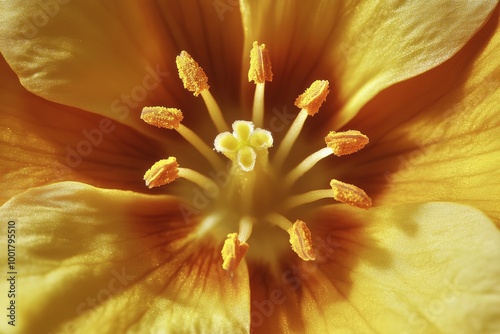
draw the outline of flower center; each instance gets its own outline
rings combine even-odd
[[[233,123],[231,132],[216,101],[209,92],[208,78],[197,62],[186,52],[182,51],[175,61],[184,86],[196,96],[201,95],[206,105],[210,117],[219,132],[213,142],[214,149],[194,132],[182,124],[183,114],[179,109],[162,107],[144,107],[141,116],[146,123],[159,127],[174,130],[195,147],[216,172],[209,177],[189,168],[180,167],[175,156],[156,162],[143,176],[149,188],[165,185],[179,178],[184,178],[213,196],[213,201],[200,212],[187,206],[180,209],[185,216],[196,212],[201,218],[198,234],[202,235],[209,232],[226,236],[221,252],[224,270],[234,272],[254,241],[261,248],[273,243],[272,236],[267,233],[269,226],[286,231],[289,235],[289,242],[293,251],[304,261],[315,260],[316,256],[311,233],[306,223],[298,217],[293,217],[294,223],[289,218],[296,208],[322,199],[329,198],[363,209],[371,207],[371,200],[363,190],[353,185],[332,179],[329,188],[311,190],[304,193],[297,193],[295,185],[302,176],[307,173],[321,160],[333,154],[339,156],[353,153],[364,147],[369,139],[358,131],[331,132],[326,135],[324,147],[304,158],[302,162],[292,168],[286,165],[287,159],[308,117],[316,114],[327,96],[329,83],[325,80],[316,80],[294,103],[300,110],[287,132],[270,158],[269,151],[274,145],[273,133],[262,128],[264,116],[264,93],[266,81],[272,81],[271,64],[266,46],[254,42],[250,57],[249,81],[254,81],[256,86],[252,111],[252,121],[238,120]],[[252,231],[269,240],[251,240]],[[225,163],[220,154],[229,159],[229,164]],[[264,229],[265,233],[257,232]]]

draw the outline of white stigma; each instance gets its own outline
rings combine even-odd
[[[273,138],[271,132],[260,128],[255,129],[254,124],[249,121],[243,121],[239,120],[232,123],[233,133],[225,132],[218,134],[214,141],[214,146],[215,150],[223,154],[232,161],[239,166],[240,169],[246,172],[249,172],[253,170],[258,156],[267,151],[273,144]]]

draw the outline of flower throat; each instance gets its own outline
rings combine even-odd
[[[340,132],[330,131],[325,138],[325,147],[307,156],[297,166],[286,166],[286,160],[308,117],[316,114],[329,92],[329,82],[325,80],[316,80],[296,100],[294,105],[301,109],[270,158],[269,151],[275,145],[272,132],[263,129],[265,81],[272,81],[271,61],[265,45],[254,42],[250,55],[250,67],[247,80],[254,82],[256,86],[252,111],[252,121],[238,120],[233,123],[230,129],[223,116],[221,109],[209,91],[208,79],[203,70],[185,50],[175,59],[179,75],[186,89],[203,98],[210,117],[219,133],[210,146],[194,132],[182,124],[183,115],[180,109],[157,106],[143,108],[141,119],[151,125],[176,131],[204,157],[214,170],[227,172],[223,185],[192,169],[181,167],[174,156],[156,162],[144,175],[145,184],[150,188],[168,184],[179,178],[183,178],[203,189],[211,189],[215,194],[214,203],[201,213],[202,217],[201,230],[215,229],[220,224],[228,225],[233,232],[227,234],[221,253],[223,261],[222,267],[229,272],[235,271],[247,252],[251,243],[252,230],[264,224],[271,224],[287,232],[292,250],[304,261],[315,260],[316,255],[311,233],[305,222],[299,219],[289,220],[288,216],[293,209],[326,198],[330,198],[365,210],[371,206],[371,200],[363,190],[353,185],[332,179],[327,189],[321,189],[295,194],[294,186],[298,180],[321,160],[331,155],[341,156],[353,153],[363,148],[369,142],[368,137],[355,130]],[[224,162],[221,155],[225,156],[231,163]]]

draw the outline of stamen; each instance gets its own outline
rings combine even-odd
[[[230,130],[226,122],[223,117],[222,112],[219,106],[213,97],[208,89],[202,91],[201,94],[206,106],[210,116],[218,131],[220,132]]]
[[[181,177],[194,183],[203,189],[219,189],[219,186],[213,181],[209,178],[200,173],[188,168],[180,168],[179,166],[178,170],[178,174],[180,178]]]
[[[222,162],[219,157],[213,150],[212,148],[207,145],[204,141],[191,130],[187,127],[182,124],[181,123],[176,131],[184,138],[205,157],[216,170],[223,170],[224,166]]]
[[[265,217],[265,221],[269,222],[277,226],[286,231],[288,231],[293,226],[292,222],[283,216],[277,213],[273,213],[269,214]]]
[[[312,240],[311,233],[306,224],[302,220],[297,220],[293,225],[287,232],[289,233],[290,237],[289,241],[290,241],[293,250],[302,260],[306,261],[315,260],[316,256],[313,246]]]
[[[256,85],[255,93],[254,97],[252,115],[253,115],[252,120],[257,127],[261,127],[263,125],[264,107],[264,101],[265,81],[272,81],[273,76],[269,54],[264,44],[259,46],[257,42],[253,42],[253,47],[250,53],[250,68],[248,74],[248,81],[253,81]]]
[[[284,209],[288,210],[305,204],[315,202],[325,198],[334,198],[338,201],[344,203],[363,209],[368,209],[372,204],[371,198],[361,189],[351,184],[338,181],[333,178],[330,182],[331,189],[312,190],[303,194],[292,196],[283,204]]]
[[[291,187],[296,180],[297,180],[304,174],[311,169],[321,160],[333,154],[332,148],[326,147],[317,151],[306,158],[300,163],[292,170],[286,175],[284,183],[286,187]]]
[[[160,160],[157,162],[145,173],[144,178],[146,184],[150,189],[156,187],[168,184],[179,178],[183,178],[192,182],[202,188],[218,189],[218,185],[209,178],[196,171],[186,168],[180,168],[175,157],[169,157],[169,158]]]
[[[244,216],[240,221],[239,226],[238,239],[242,242],[246,242],[249,238],[252,232],[253,226],[253,222],[251,218],[247,216]]]
[[[141,114],[140,118],[148,124],[161,128],[170,129],[177,129],[183,119],[183,115],[180,109],[172,108],[168,108],[160,106],[154,106],[150,107],[144,107]]]
[[[250,53],[250,68],[248,74],[248,81],[254,81],[255,84],[259,83],[263,83],[266,81],[272,81],[273,76],[271,64],[269,54],[266,48],[265,44],[258,45],[258,42],[254,41],[253,43],[253,47]]]
[[[356,130],[347,130],[349,131],[339,132],[332,131],[325,137],[325,141],[328,147],[332,149],[334,154],[337,156],[347,155],[358,151],[364,147],[369,142],[369,138],[360,132]]]
[[[264,101],[265,83],[257,83],[256,86],[254,96],[252,112],[252,120],[255,124],[256,126],[261,127],[263,126],[264,118]]]
[[[272,135],[269,131],[261,129],[254,129],[254,126],[252,122],[244,121],[235,121],[232,126],[233,130],[233,133],[225,132],[219,134],[214,141],[214,146],[215,150],[223,154],[236,164],[238,165],[240,169],[246,172],[250,172],[254,169],[257,157],[267,151],[268,147],[272,147],[273,141]]]
[[[221,253],[223,259],[223,263],[222,265],[223,269],[231,272],[235,271],[248,250],[249,246],[246,242],[241,242],[238,238],[238,233],[231,233],[233,234],[228,234],[223,246]]]
[[[290,236],[289,240],[293,250],[300,258],[306,261],[313,260],[316,258],[314,250],[312,247],[312,239],[310,231],[304,221],[298,220],[294,223],[293,223],[282,215],[276,213],[272,213],[266,216],[266,220],[275,225],[288,232]]]
[[[315,80],[307,90],[297,98],[295,102],[295,106],[306,110],[310,116],[314,116],[318,112],[320,107],[325,100],[329,92],[329,82],[326,80]]]
[[[179,56],[176,57],[176,63],[178,70],[179,76],[183,82],[184,88],[192,92],[196,96],[201,95],[206,105],[211,118],[219,132],[226,131],[228,130],[228,126],[224,119],[220,108],[215,100],[209,91],[208,79],[205,73],[201,67],[186,51],[182,51]]]
[[[333,198],[338,201],[353,206],[364,209],[368,209],[372,205],[371,199],[363,190],[353,185],[349,184],[333,179],[330,182],[331,189],[323,189],[310,191],[305,193],[289,197],[283,204],[283,209],[287,210],[323,199],[329,198]]]
[[[208,78],[203,70],[199,65],[186,51],[182,51],[179,56],[176,57],[176,63],[180,79],[183,81],[184,88],[191,92],[193,92],[194,96],[198,96],[201,92],[209,88],[208,82]]]
[[[330,183],[334,193],[334,198],[338,201],[360,208],[364,209],[368,209],[372,205],[372,201],[370,197],[361,189],[353,185],[349,184],[333,179],[332,179]]]
[[[337,156],[347,155],[358,151],[364,147],[369,141],[368,137],[364,135],[360,132],[355,130],[350,130],[343,132],[339,132],[331,131],[325,138],[326,148],[323,148],[312,154],[306,158],[290,172],[288,174],[285,178],[285,186],[290,187],[299,178],[317,164],[321,160],[333,154]]]
[[[144,175],[144,179],[149,189],[156,187],[168,184],[174,181],[179,177],[178,164],[175,157],[169,157],[168,159],[164,159],[160,160],[153,165]]]
[[[177,132],[206,158],[215,169],[219,170],[223,169],[223,163],[217,155],[197,134],[182,124],[183,115],[181,110],[174,108],[168,108],[160,106],[155,106],[153,107],[143,107],[140,118],[148,124],[161,128],[172,129],[176,130]]]
[[[283,207],[284,210],[289,210],[296,207],[324,199],[329,198],[334,198],[334,194],[331,189],[322,189],[318,190],[314,190],[302,194],[296,195],[290,197],[284,202]]]
[[[320,106],[324,102],[329,91],[328,88],[329,82],[326,80],[317,80],[302,94],[297,99],[295,103],[296,106],[302,108],[286,134],[276,152],[275,163],[276,169],[279,169],[288,155],[292,147],[299,135],[302,129],[308,115],[312,116],[318,112]]]
[[[211,230],[221,221],[221,217],[220,214],[216,213],[212,213],[204,217],[200,217],[200,221],[192,235],[194,237],[197,239],[204,236],[205,235]]]

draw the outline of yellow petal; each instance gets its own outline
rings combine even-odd
[[[122,191],[100,189],[78,183],[66,182],[33,189],[15,197],[0,208],[0,218],[6,223],[10,220],[15,221],[16,229],[17,308],[17,331],[25,333],[72,332],[77,329],[83,333],[168,332],[190,333],[204,331],[208,333],[224,332],[231,333],[244,333],[248,331],[249,297],[246,265],[242,264],[232,277],[221,268],[220,243],[214,243],[207,237],[202,240],[188,238],[196,225],[184,220],[179,210],[179,202],[169,196],[151,196]],[[9,333],[10,327],[2,320],[0,331]],[[1,293],[2,306],[7,304],[7,293]],[[6,238],[1,238],[0,246],[7,251]],[[8,291],[4,278],[0,284],[2,291]],[[2,263],[7,263],[6,252],[2,252]]]
[[[498,9],[495,15],[482,32],[455,57],[435,70],[399,86],[392,87],[369,103],[349,126],[362,130],[366,129],[371,142],[367,149],[347,163],[339,176],[348,175],[348,180],[355,183],[359,180],[359,185],[374,197],[374,205],[391,204],[426,201],[450,201],[473,205],[486,213],[500,226],[499,200],[500,196],[500,121],[498,115],[500,96],[500,28],[498,24]]]
[[[0,63],[0,141],[0,161],[1,186],[0,205],[9,198],[29,188],[60,181],[73,180],[104,187],[142,191],[147,190],[142,181],[142,175],[156,159],[159,160],[164,149],[160,144],[153,142],[130,128],[110,119],[88,113],[82,110],[47,101],[28,92],[21,86],[18,80],[2,59]]]
[[[256,333],[282,333],[286,332],[319,333],[498,333],[500,329],[500,233],[483,213],[470,207],[448,203],[428,203],[376,208],[366,211],[344,206],[331,206],[320,213],[311,231],[316,249],[316,262],[297,262],[290,259],[274,276],[259,268],[252,277],[252,327]]]
[[[193,109],[193,104],[183,102],[189,95],[183,92],[182,85],[176,74],[175,57],[183,48],[191,53],[202,65],[208,67],[215,63],[207,72],[211,81],[232,82],[222,89],[237,91],[237,78],[231,79],[225,66],[235,64],[230,71],[239,69],[240,55],[225,54],[234,47],[240,51],[242,29],[239,13],[236,9],[222,21],[218,16],[211,1],[200,3],[171,1],[160,3],[126,3],[106,4],[92,0],[83,3],[70,1],[51,1],[43,4],[34,2],[14,1],[2,5],[2,19],[0,23],[0,50],[28,90],[49,100],[87,110],[136,128],[150,135],[149,128],[138,118],[143,105],[175,105],[186,111]],[[212,41],[208,44],[204,42],[207,36]],[[227,40],[234,42],[230,47]]]
[[[364,104],[384,89],[397,82],[405,80],[435,67],[450,58],[478,31],[494,8],[498,1],[460,1],[444,2],[439,0],[427,1],[424,7],[416,1],[347,1],[334,3],[325,1],[294,2],[286,1],[249,1],[243,1],[242,9],[245,31],[245,51],[249,50],[253,41],[257,40],[268,47],[275,77],[287,83],[286,90],[279,88],[274,92],[291,97],[305,89],[304,83],[317,79],[327,79],[331,82],[332,98],[327,99],[325,108],[330,109],[330,118],[334,112],[335,116],[330,126],[335,129],[344,124],[354,116]],[[271,93],[266,96],[273,96],[273,89],[269,84]],[[283,99],[274,103],[284,104]]]

